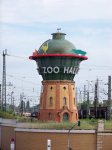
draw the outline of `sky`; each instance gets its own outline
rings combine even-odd
[[[103,84],[107,83],[108,75],[112,75],[112,52],[111,48],[112,38],[112,0],[54,0],[4,0],[0,0],[0,81],[2,84],[2,54],[3,50],[7,49],[6,63],[7,77],[7,97],[10,103],[10,93],[14,90],[15,103],[19,103],[19,95],[23,92],[26,99],[30,99],[31,103],[37,103],[37,96],[39,101],[39,97],[41,88],[41,84],[42,78],[38,74],[36,70],[36,62],[29,60],[29,56],[31,56],[33,51],[39,48],[42,43],[48,39],[52,39],[51,34],[57,31],[57,28],[61,28],[61,32],[66,33],[66,39],[70,41],[74,44],[77,49],[83,50],[87,52],[88,60],[81,63],[79,72],[75,78],[76,85],[82,92],[84,84],[88,85],[88,81],[94,83],[98,77],[100,84],[101,88],[104,87]],[[9,86],[11,82],[13,86]]]

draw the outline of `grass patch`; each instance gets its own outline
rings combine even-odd
[[[37,121],[38,122],[27,123],[29,122],[25,123],[22,123],[21,126],[22,128],[26,128],[39,129],[49,129],[64,130],[68,130],[75,124],[74,128],[72,130],[76,129],[75,130],[79,129],[81,130],[85,129],[85,130],[89,129],[87,130],[92,130],[97,128],[97,120],[93,121],[94,120],[85,119],[87,120],[81,120],[81,124],[79,128],[77,125],[77,123],[63,122],[60,123],[56,122],[43,122],[45,123],[41,122]]]
[[[81,119],[80,122],[81,120],[81,124],[80,129],[91,130],[97,129],[97,124],[98,120],[96,119]]]
[[[104,124],[105,122],[105,127],[104,125],[105,129],[106,130],[112,130],[112,120],[105,120]]]
[[[45,123],[39,122],[35,123],[25,123],[21,124],[21,127],[24,128],[41,129],[50,129],[63,130],[63,129],[66,130],[70,129],[74,124],[74,123],[63,122],[59,123],[55,122],[47,122]]]

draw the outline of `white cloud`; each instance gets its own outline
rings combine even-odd
[[[45,22],[58,22],[71,21],[83,19],[112,19],[112,1],[110,0],[98,0],[100,1],[92,0],[84,0],[86,1],[78,0],[40,0],[15,0],[2,0],[1,6],[2,10],[2,17],[1,21],[7,23],[26,23]]]

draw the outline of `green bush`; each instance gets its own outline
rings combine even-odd
[[[11,119],[15,119],[16,118],[14,114],[10,112],[6,112],[0,111],[0,117],[2,118]]]

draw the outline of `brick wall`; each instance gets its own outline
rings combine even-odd
[[[68,150],[68,132],[66,131],[55,131],[49,132],[51,131],[35,130],[23,130],[23,132],[20,128],[18,132],[18,130],[15,131],[16,143],[16,150],[47,150],[47,139],[51,139],[51,144],[52,148],[50,149],[55,150]],[[96,150],[96,134],[94,133],[81,133],[80,130],[78,134],[78,132],[76,133],[72,132],[69,137],[70,142],[73,149],[74,150]]]
[[[10,141],[13,136],[15,139],[16,145],[16,149],[14,150],[47,150],[47,139],[51,139],[52,145],[51,143],[52,149],[53,150],[68,150],[68,131],[66,130],[46,130],[28,129],[16,128],[13,126],[0,125],[1,130],[0,145],[2,148],[2,150],[10,150]],[[96,139],[97,132],[96,132],[93,130],[72,130],[70,135],[69,138],[72,148],[72,150],[96,150],[96,143],[97,143]],[[112,150],[112,134],[111,132],[105,133],[107,132],[100,132],[100,133],[102,136],[102,149],[100,150]]]
[[[2,150],[10,150],[10,144],[11,138],[14,138],[15,136],[14,127],[10,126],[1,126],[1,137],[0,142],[1,140],[1,146]]]
[[[102,150],[112,150],[112,133],[102,133]]]

